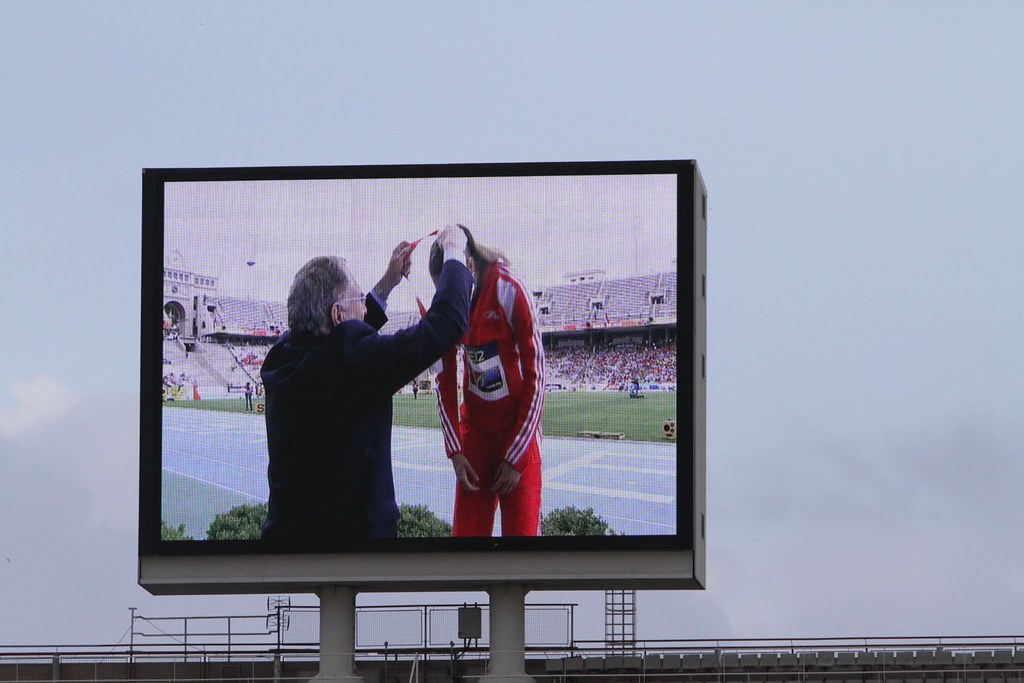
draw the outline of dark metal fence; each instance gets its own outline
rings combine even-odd
[[[532,677],[567,683],[599,681],[782,681],[885,683],[894,680],[1024,681],[1024,636],[961,636],[639,640],[624,652],[620,643],[574,639],[575,604],[528,604],[526,615],[526,655]],[[285,601],[270,601],[267,614],[189,617],[146,617],[132,612],[131,627],[119,643],[108,645],[58,645],[0,646],[0,682],[61,681],[230,681],[240,683],[307,680],[318,670],[319,610],[317,606],[292,606]],[[356,616],[356,664],[373,679],[387,683],[402,676],[408,681],[414,661],[424,681],[430,676],[471,681],[485,671],[489,642],[488,607],[482,604],[481,638],[467,642],[458,635],[458,604],[359,606]]]

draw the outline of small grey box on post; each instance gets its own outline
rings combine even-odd
[[[482,637],[482,609],[477,606],[470,607],[467,606],[458,608],[458,636],[463,639],[478,639]]]

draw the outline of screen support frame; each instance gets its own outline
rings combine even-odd
[[[702,280],[706,267],[706,191],[695,161],[597,162],[399,166],[187,169],[148,169],[143,171],[143,196],[142,399],[140,403],[140,467],[139,584],[152,594],[237,594],[271,592],[311,592],[326,585],[346,585],[360,591],[483,590],[498,582],[511,582],[536,590],[657,589],[702,589],[705,585],[705,396],[704,363],[706,314]],[[160,289],[163,248],[164,185],[178,181],[378,178],[652,174],[669,173],[678,176],[679,249],[690,256],[679,283],[680,326],[685,330],[692,324],[693,341],[679,357],[680,376],[692,373],[692,395],[680,396],[680,421],[690,415],[693,429],[680,432],[680,443],[691,453],[688,460],[679,460],[676,539],[667,547],[665,539],[608,539],[570,538],[536,551],[519,546],[518,539],[490,539],[471,548],[449,546],[442,551],[421,551],[424,545],[379,553],[376,547],[345,555],[330,547],[325,552],[299,547],[284,553],[231,542],[176,542],[160,540],[160,386],[147,381],[160,378],[159,308],[152,305]]]

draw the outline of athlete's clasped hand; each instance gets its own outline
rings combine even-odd
[[[459,484],[469,491],[476,492],[480,490],[479,483],[479,477],[468,461],[465,455],[461,453],[456,453],[451,456],[451,461]]]
[[[469,491],[474,492],[480,491],[480,484],[479,477],[463,453],[454,453],[450,459],[459,484]],[[522,475],[509,462],[503,462],[499,467],[491,487],[492,491],[501,495],[510,493],[517,487]]]
[[[492,486],[492,491],[502,495],[511,493],[518,485],[522,475],[510,464],[504,460],[500,465],[496,474],[494,482]]]

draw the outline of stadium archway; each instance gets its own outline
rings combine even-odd
[[[180,302],[171,300],[173,301],[166,302],[163,308],[164,317],[172,327],[179,325],[180,322],[186,319],[186,311]]]
[[[192,321],[188,311],[182,303],[174,299],[166,301],[163,307],[163,325],[165,337],[180,338],[186,338],[193,335]]]

